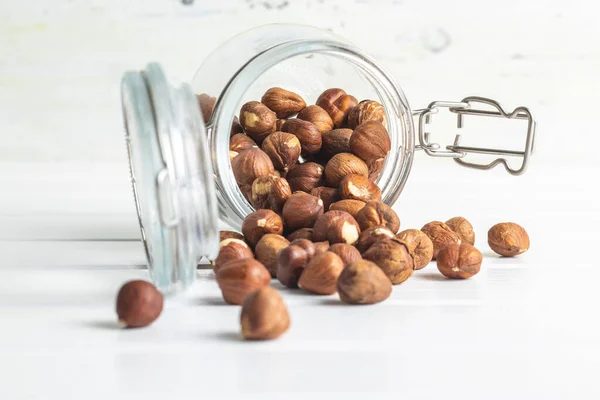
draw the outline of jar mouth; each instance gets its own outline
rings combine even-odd
[[[387,125],[392,147],[386,159],[377,181],[382,191],[382,200],[391,205],[397,200],[406,182],[412,166],[414,151],[414,129],[411,110],[403,92],[381,66],[369,56],[351,45],[337,41],[317,40],[297,40],[278,44],[259,53],[238,70],[225,87],[218,99],[213,112],[211,126],[208,136],[212,155],[213,169],[216,179],[220,213],[223,220],[233,227],[240,227],[245,216],[254,211],[251,205],[246,201],[236,183],[231,167],[229,156],[229,143],[230,129],[239,104],[250,85],[271,68],[293,57],[320,54],[345,60],[357,69],[358,73],[368,81],[377,95],[386,112]]]

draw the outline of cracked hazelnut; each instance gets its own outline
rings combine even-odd
[[[328,162],[325,168],[325,178],[329,186],[334,187],[338,187],[345,176],[352,174],[360,175],[366,177],[368,174],[368,168],[365,162],[355,155],[348,153],[340,153],[333,156]]]
[[[242,232],[248,242],[251,246],[255,246],[264,235],[269,233],[282,235],[283,231],[283,222],[280,216],[271,210],[265,209],[259,209],[248,215],[244,220],[242,224]]]
[[[230,132],[230,137],[236,135],[234,134],[244,133],[244,131],[242,125],[241,125],[237,116],[234,116]]]
[[[248,136],[242,133],[239,133],[232,136],[231,135],[229,148],[231,152],[232,151],[237,152],[238,154],[244,150],[251,148],[256,146],[256,143]]]
[[[240,185],[251,185],[257,177],[272,174],[274,171],[274,167],[271,160],[267,154],[257,147],[253,147],[242,151],[231,161],[232,168],[236,182]]]
[[[358,212],[365,206],[366,202],[358,200],[347,199],[345,200],[341,200],[332,204],[329,208],[330,211],[336,210],[348,212],[351,215],[356,219]]]
[[[344,90],[337,88],[333,88],[325,91],[318,97],[316,104],[322,108],[328,113],[332,120],[335,128],[343,127],[347,122],[349,113],[358,103],[357,99],[352,96],[347,94]]]
[[[364,231],[362,231],[356,244],[356,247],[361,254],[366,252],[374,243],[385,238],[394,238],[394,233],[390,230],[383,226],[376,226],[368,228]]]
[[[257,242],[255,249],[256,259],[262,263],[269,271],[272,277],[275,277],[277,273],[277,255],[279,251],[289,246],[290,243],[287,239],[280,235],[274,234],[266,234]]]
[[[473,228],[471,224],[468,220],[460,216],[452,218],[445,222],[447,226],[459,236],[462,244],[474,245],[475,241],[475,234]]]
[[[342,199],[353,199],[368,202],[372,200],[381,200],[381,191],[377,185],[366,177],[361,175],[353,174],[344,176],[340,183],[340,188]]]
[[[219,247],[219,252],[217,258],[212,263],[212,268],[215,273],[224,265],[230,261],[248,258],[254,258],[254,254],[248,245],[243,240],[232,238],[227,238],[220,242]]]
[[[290,230],[296,230],[302,228],[312,228],[316,220],[324,213],[322,200],[309,194],[300,191],[292,194],[284,205],[282,214],[287,228]]]
[[[401,242],[394,238],[390,238],[377,241],[362,255],[364,259],[371,261],[378,265],[388,277],[394,285],[399,284],[407,280],[413,273],[413,260],[406,246]]]
[[[322,150],[324,154],[330,157],[340,153],[351,153],[350,142],[350,138],[353,132],[351,129],[343,128],[331,130],[323,134],[322,145]]]
[[[515,256],[526,252],[529,248],[530,244],[530,240],[528,235],[524,228],[515,223],[509,222],[495,224],[488,232],[488,243],[492,250],[498,254],[507,257]]]
[[[300,156],[301,149],[300,142],[296,136],[290,133],[277,131],[267,137],[263,142],[262,149],[271,159],[275,168],[279,170],[287,171],[296,164]]]
[[[155,321],[161,313],[163,308],[163,296],[154,285],[149,282],[141,280],[134,280],[124,284],[120,289],[117,295],[116,304],[116,311],[120,325],[126,327],[131,328],[144,327],[149,325]]]
[[[330,246],[328,250],[339,256],[342,260],[345,267],[357,261],[362,260],[362,257],[360,253],[357,248],[351,245],[344,243],[337,243]]]
[[[225,240],[226,239],[239,239],[237,240],[245,241],[245,239],[242,234],[234,231],[224,230],[223,230],[219,232],[220,236],[219,242],[221,242]]]
[[[341,200],[341,195],[338,189],[334,188],[325,187],[321,186],[313,189],[310,192],[310,194],[323,200],[324,210],[328,210],[331,204]]]
[[[247,295],[259,289],[269,285],[271,278],[270,273],[263,264],[253,258],[247,258],[238,260],[231,261],[222,266],[216,273],[216,279],[225,301],[230,304],[240,305]]]
[[[256,291],[248,295],[243,302],[240,319],[242,336],[247,340],[272,340],[282,335],[290,327],[290,317],[286,306],[277,290],[267,286]]]
[[[286,121],[282,127],[282,131],[291,133],[299,139],[301,146],[301,154],[304,156],[318,153],[322,146],[322,134],[314,124],[300,119],[295,118]]]
[[[312,105],[305,108],[298,114],[297,118],[313,123],[322,134],[323,134],[329,131],[333,128],[333,122],[327,111],[316,105]]]
[[[391,142],[387,131],[381,123],[373,121],[368,121],[358,126],[354,131],[350,139],[350,147],[353,153],[368,163],[385,158],[391,149]]]
[[[384,108],[379,102],[371,100],[363,100],[355,107],[350,112],[348,118],[348,124],[351,129],[354,129],[365,122],[371,121],[380,122],[385,128],[386,124],[386,120]]]
[[[434,221],[427,224],[421,228],[421,231],[427,235],[431,240],[433,244],[433,258],[431,259],[436,259],[438,254],[441,249],[450,244],[461,244],[461,240],[459,236],[454,232],[445,224],[439,221]]]
[[[404,243],[413,259],[414,265],[414,269],[417,270],[421,269],[428,265],[433,256],[433,244],[430,238],[423,232],[417,229],[410,229],[403,231],[396,235],[397,239]]]
[[[298,282],[298,286],[303,289],[313,293],[325,295],[334,294],[337,290],[336,286],[338,278],[345,267],[339,256],[332,252],[327,251],[323,253],[315,255],[308,263],[301,274]]]
[[[291,233],[286,237],[290,242],[295,240],[298,239],[306,239],[310,241],[312,241],[313,233],[313,229],[311,228],[302,228],[297,230],[296,230]]]
[[[252,185],[251,204],[256,209],[269,209],[279,213],[281,212],[283,206],[292,193],[289,184],[286,179],[271,175],[268,175],[257,178]]]
[[[216,98],[212,97],[207,94],[203,93],[204,94],[197,95],[197,99],[203,118],[204,124],[208,123],[212,115],[216,102]]]
[[[337,282],[337,290],[342,301],[349,304],[373,304],[378,303],[388,298],[392,291],[392,283],[385,273],[375,263],[365,260],[360,260],[351,264],[344,269],[340,275]]]
[[[277,260],[277,279],[285,286],[291,288],[297,288],[298,280],[307,264],[314,256],[316,251],[313,243],[307,240],[300,239],[294,241],[287,247],[283,249],[278,253]]]
[[[278,118],[287,118],[299,112],[306,107],[306,103],[301,96],[293,92],[278,87],[274,87],[267,90],[260,101],[271,110],[275,112]]]
[[[256,101],[250,101],[242,106],[240,113],[240,122],[246,134],[253,138],[259,145],[266,137],[275,131],[275,126],[277,117],[275,113],[269,109],[266,105]]]
[[[482,259],[482,254],[474,247],[470,245],[458,244],[451,244],[441,249],[437,258],[437,266],[440,272],[448,278],[457,279],[467,279],[477,274],[480,270]]]
[[[307,162],[297,165],[290,170],[286,176],[291,188],[292,192],[301,191],[308,193],[310,193],[312,189],[321,186],[323,177],[324,169],[321,165],[313,162]]]
[[[341,243],[354,244],[358,240],[360,233],[360,229],[358,224],[355,220],[349,213],[342,211],[328,211],[318,218],[314,224],[313,233],[313,240],[318,242],[327,240],[331,243]]]
[[[381,226],[387,227],[393,234],[397,233],[400,227],[400,221],[395,211],[388,205],[380,201],[369,201],[357,214],[356,219],[362,231],[372,227]]]

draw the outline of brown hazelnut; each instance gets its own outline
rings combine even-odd
[[[342,260],[345,267],[352,263],[356,261],[362,260],[362,257],[360,253],[357,248],[351,245],[344,243],[337,243],[329,246],[329,251],[330,251],[338,255]]]
[[[331,204],[341,200],[341,195],[338,189],[334,188],[325,187],[321,186],[313,189],[310,192],[310,194],[323,200],[324,210],[328,210]]]
[[[309,193],[313,189],[321,185],[324,171],[324,168],[319,164],[312,162],[307,162],[297,165],[290,170],[289,171],[286,177],[290,185],[292,192],[301,191]]]
[[[325,177],[328,185],[332,187],[338,187],[344,177],[350,174],[355,174],[367,177],[368,173],[368,168],[365,162],[353,154],[347,153],[340,153],[333,156],[328,162],[325,168]]]
[[[331,157],[337,154],[342,153],[351,153],[350,142],[350,138],[353,132],[351,129],[343,128],[331,130],[323,134],[322,145],[322,150],[325,155]]]
[[[154,285],[146,281],[140,280],[134,280],[124,284],[120,289],[117,295],[116,304],[116,311],[120,325],[129,328],[143,327],[149,325],[157,319],[161,313],[163,308],[163,296]]]
[[[373,181],[375,182],[378,178],[383,168],[383,166],[385,162],[385,158],[373,161],[367,164],[368,166],[368,178]]]
[[[395,211],[388,205],[380,201],[369,201],[357,214],[356,219],[362,231],[372,227],[381,226],[387,227],[393,234],[397,233],[400,227],[400,221]]]
[[[269,285],[271,277],[269,272],[262,263],[252,258],[247,258],[238,260],[231,261],[222,266],[216,273],[216,279],[225,301],[230,304],[240,305],[247,295],[261,288]]]
[[[328,211],[318,218],[315,223],[313,230],[313,240],[318,242],[326,240],[332,243],[341,243],[354,244],[358,240],[360,233],[360,229],[358,224],[355,220],[349,213],[342,211]]]
[[[295,118],[286,121],[283,126],[282,130],[293,134],[299,139],[301,146],[301,154],[304,156],[318,153],[322,146],[322,135],[315,125],[307,121]]]
[[[244,131],[242,125],[241,125],[237,116],[234,116],[230,132],[230,137],[235,135],[236,134],[240,133],[244,133]]]
[[[239,133],[232,136],[231,135],[229,147],[230,151],[238,152],[238,154],[244,150],[251,148],[256,146],[256,143],[248,136],[242,133]]]
[[[368,163],[385,158],[391,149],[391,142],[387,131],[381,123],[373,121],[369,121],[361,124],[355,129],[350,139],[350,147],[353,153]]]
[[[396,235],[397,239],[404,243],[413,259],[414,265],[414,269],[417,270],[421,269],[428,265],[433,256],[433,244],[430,238],[423,232],[417,229],[410,229],[403,231]]]
[[[264,235],[269,233],[281,235],[283,232],[283,222],[280,216],[271,210],[265,209],[259,209],[248,215],[244,220],[242,224],[242,232],[248,242],[251,246],[255,246]]]
[[[314,257],[316,251],[312,242],[302,239],[300,239],[293,242],[287,247],[283,249],[278,253],[277,260],[277,279],[285,286],[292,288],[296,288],[300,277],[309,260]]]
[[[252,204],[252,185],[240,185],[239,188],[243,196],[248,202],[248,203]]]
[[[382,226],[376,226],[368,228],[364,231],[362,231],[356,244],[356,247],[361,254],[366,252],[374,243],[380,240],[387,238],[394,238],[394,233],[386,227]]]
[[[471,224],[468,220],[460,216],[452,218],[445,222],[447,226],[459,236],[462,244],[474,245],[475,241],[475,234],[473,228]]]
[[[333,128],[333,122],[327,111],[316,105],[312,105],[305,108],[298,114],[297,118],[306,121],[313,123],[322,134],[323,134],[329,131]]]
[[[283,127],[283,126],[287,120],[285,119],[278,119],[276,122],[276,126],[275,131],[282,131]]]
[[[265,266],[269,271],[272,277],[275,277],[277,273],[277,255],[279,251],[289,246],[290,243],[287,239],[280,235],[274,234],[266,234],[260,239],[255,248],[256,259],[265,265]]]
[[[317,247],[317,243],[313,243],[312,241],[305,239],[296,239],[290,243],[290,246],[298,246],[302,248],[306,251],[308,256],[309,261],[312,257],[318,253]]]
[[[314,242],[315,252],[315,254],[319,254],[329,251],[330,245],[329,241],[322,241],[318,242]]]
[[[312,241],[313,233],[313,229],[311,228],[303,228],[296,230],[291,233],[286,237],[290,242],[299,239],[305,239],[311,241]]]
[[[240,319],[242,336],[247,340],[272,340],[282,335],[290,327],[290,317],[286,306],[277,290],[267,286],[256,291],[248,295],[243,302]]]
[[[204,94],[197,95],[197,99],[203,118],[204,123],[207,124],[211,118],[216,102],[216,98],[212,97],[207,94],[203,93]]]
[[[459,236],[454,232],[445,224],[439,221],[434,221],[427,224],[421,228],[421,231],[427,235],[431,240],[433,244],[433,255],[432,259],[436,259],[438,254],[441,249],[450,244],[461,244],[461,240]]]
[[[413,260],[406,246],[401,242],[394,238],[378,240],[362,255],[364,259],[372,261],[382,269],[394,285],[399,284],[407,280],[413,273]]]
[[[384,108],[379,102],[371,100],[363,100],[355,107],[350,112],[348,118],[348,124],[351,129],[354,129],[365,122],[371,121],[380,122],[385,128],[386,124],[386,120]]]
[[[274,172],[274,167],[271,160],[267,154],[257,147],[253,147],[242,151],[231,161],[232,168],[236,181],[240,185],[251,185],[256,178],[260,176],[269,175]]]
[[[309,194],[300,191],[292,194],[284,204],[282,213],[286,226],[290,230],[296,230],[302,228],[312,228],[315,222],[324,212],[322,200]]]
[[[296,136],[290,133],[277,131],[270,135],[263,141],[262,148],[263,150],[271,159],[275,168],[281,170],[287,171],[291,167],[296,164],[300,156],[301,149],[300,142]]]
[[[515,223],[509,222],[495,224],[488,232],[488,243],[492,250],[498,254],[507,257],[515,256],[526,252],[529,248],[530,244],[530,240],[528,235],[524,228]]]
[[[242,234],[234,231],[224,230],[223,230],[219,232],[220,235],[219,242],[225,241],[223,240],[227,239],[237,239],[242,241],[246,241]]]
[[[337,290],[342,301],[349,304],[373,304],[378,303],[388,298],[392,291],[392,283],[385,273],[375,263],[365,260],[360,260],[347,266],[340,275],[337,282]]]
[[[377,185],[366,177],[361,175],[353,174],[345,176],[340,183],[340,188],[342,199],[353,199],[367,202],[373,200],[381,200],[382,195],[381,191]]]
[[[304,269],[298,281],[298,286],[303,289],[318,294],[327,295],[336,293],[336,285],[337,281],[344,267],[342,260],[335,253],[327,251],[323,253],[315,255],[308,263]]]
[[[448,278],[457,279],[467,279],[477,274],[480,270],[482,259],[482,255],[478,249],[470,245],[458,244],[450,244],[442,249],[439,253],[437,259],[437,266],[440,272]]]
[[[284,119],[296,114],[306,107],[306,103],[300,95],[278,87],[273,87],[266,91],[261,100],[263,104],[276,113],[277,118]]]
[[[252,187],[251,204],[256,209],[269,209],[279,213],[281,212],[283,206],[292,193],[289,184],[286,179],[271,175],[268,175],[259,177],[253,182]]]
[[[250,101],[242,106],[240,113],[240,122],[246,134],[250,136],[259,144],[269,135],[275,131],[275,126],[277,117],[275,113],[269,109],[266,105],[256,101]]]
[[[347,199],[345,200],[341,200],[332,204],[329,208],[330,211],[335,210],[344,211],[350,214],[356,219],[358,213],[366,204],[366,202],[358,200]]]
[[[352,96],[347,94],[344,90],[337,88],[333,88],[325,91],[318,97],[316,104],[322,108],[328,113],[332,120],[335,128],[343,127],[347,122],[349,113],[358,103],[357,99]]]
[[[219,247],[219,252],[217,257],[212,264],[213,271],[216,273],[222,266],[231,261],[248,258],[254,258],[253,252],[248,245],[243,240],[232,238],[228,238],[220,242]]]

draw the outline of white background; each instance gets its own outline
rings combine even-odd
[[[599,398],[599,390],[593,382],[600,368],[600,347],[597,244],[600,213],[597,197],[598,177],[599,114],[595,96],[600,92],[600,33],[598,7],[593,1],[323,1],[247,0],[198,1],[187,7],[175,1],[81,1],[55,0],[18,2],[0,2],[0,310],[3,320],[0,338],[0,399],[137,397],[154,398],[218,398],[218,393],[235,398],[294,398],[292,394],[328,393],[328,398],[384,398],[389,391],[411,398]],[[272,22],[297,22],[334,30],[377,58],[400,83],[414,109],[436,100],[458,100],[467,95],[484,95],[501,101],[508,108],[524,104],[532,109],[539,123],[536,152],[527,175],[514,178],[501,169],[484,172],[467,170],[449,161],[417,155],[407,187],[396,207],[405,228],[422,226],[427,221],[463,215],[473,221],[485,259],[481,273],[469,282],[451,282],[439,278],[434,263],[394,290],[391,300],[373,308],[337,307],[336,296],[324,298],[284,292],[292,317],[292,328],[279,342],[246,344],[236,340],[238,308],[220,306],[217,285],[205,274],[185,297],[169,301],[161,319],[145,331],[114,330],[113,294],[124,280],[146,276],[129,185],[119,101],[119,80],[124,70],[142,68],[149,60],[162,62],[173,81],[188,81],[208,53],[227,38],[250,27]],[[486,230],[504,219],[519,222],[531,233],[532,250],[519,259],[496,259],[485,244]],[[438,127],[440,143],[450,143],[453,133]],[[520,131],[507,133],[507,143],[519,143]]]

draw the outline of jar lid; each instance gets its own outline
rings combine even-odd
[[[185,84],[178,88],[170,86],[160,65],[150,63],[145,70],[125,72],[122,80],[121,94],[132,185],[141,232],[151,278],[157,287],[165,293],[189,286],[194,280],[199,259],[203,256],[215,258],[218,252],[218,218],[217,203],[204,124],[196,98],[189,86]]]

